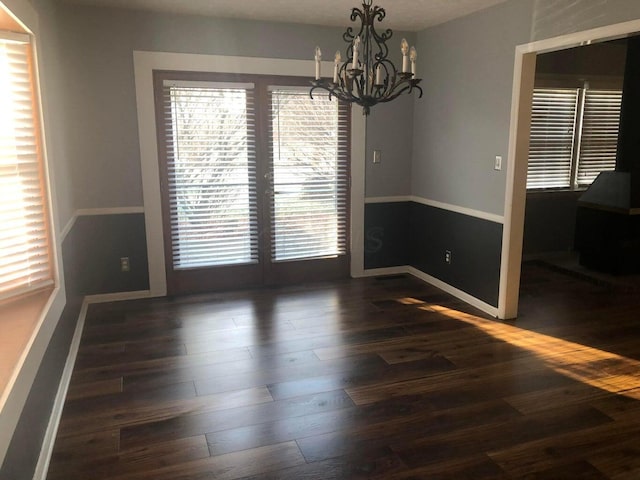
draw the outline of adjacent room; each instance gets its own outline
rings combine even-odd
[[[240,2],[229,0],[0,0],[0,480],[57,479],[487,479],[554,478],[625,479],[640,478],[640,303],[638,299],[640,260],[640,135],[640,3],[634,0],[325,1]]]

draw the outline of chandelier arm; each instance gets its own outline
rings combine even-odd
[[[377,18],[377,21],[380,22],[384,19],[386,15],[386,11],[382,8],[378,6],[374,6],[373,11],[371,16],[372,20],[372,25],[373,23],[373,19]]]
[[[378,48],[379,52],[374,56],[378,60],[383,60],[387,59],[389,52],[386,42],[392,37],[393,33],[391,29],[386,30],[380,34],[377,31],[373,20],[376,18],[380,21],[386,16],[386,12],[381,8],[376,6],[372,15],[372,20],[370,26],[370,32]]]
[[[407,83],[407,82],[403,80],[392,86],[394,87],[389,91],[387,96],[390,100],[398,97],[398,96],[406,91],[410,93],[413,87],[411,83]],[[383,101],[390,101],[388,100],[380,100]]]
[[[374,27],[372,25],[371,32],[376,44],[378,52],[375,54],[374,58],[379,61],[386,61],[392,63],[387,59],[389,54],[389,49],[386,43],[385,34],[380,35],[376,32]],[[386,31],[390,33],[390,30]]]
[[[366,10],[364,11],[354,7],[350,17],[351,21],[355,22],[359,18],[361,23],[360,28],[358,34],[354,36],[352,27],[348,27],[346,32],[343,35],[343,40],[349,31],[351,40],[355,39],[358,35],[362,38],[367,20],[368,13]]]
[[[319,89],[327,91],[329,94],[329,98],[335,97],[342,101],[352,103],[356,103],[362,105],[359,98],[354,96],[347,91],[336,88],[337,84],[330,83],[323,80],[315,81],[313,86],[310,90],[310,98],[314,99],[313,94],[315,90]]]
[[[353,7],[351,12],[350,19],[353,23],[354,22],[359,18],[362,23],[366,22],[365,21],[365,11],[361,10],[357,7]],[[366,4],[365,7],[366,9]]]
[[[402,94],[406,92],[406,93],[410,94],[413,90],[417,90],[419,93],[419,98],[421,98],[423,93],[422,88],[415,83],[411,82],[406,84],[398,90],[390,94],[388,97],[378,100],[378,103],[385,103],[393,100],[397,98]]]
[[[353,28],[349,26],[343,34],[343,41],[346,43],[351,43],[355,37],[355,35],[353,35]]]

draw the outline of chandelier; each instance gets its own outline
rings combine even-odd
[[[312,87],[309,93],[312,99],[315,89],[321,89],[329,92],[329,98],[335,97],[342,101],[362,106],[364,115],[369,115],[371,106],[391,101],[404,93],[411,93],[415,88],[421,98],[423,93],[419,83],[421,79],[415,78],[417,54],[415,47],[409,48],[407,41],[403,38],[401,43],[402,61],[401,71],[388,59],[389,49],[386,43],[392,36],[392,30],[388,29],[381,33],[377,32],[373,22],[382,21],[386,15],[385,9],[372,5],[372,0],[363,0],[363,9],[353,8],[350,18],[353,23],[360,19],[361,25],[358,33],[354,34],[354,27],[348,27],[342,37],[348,46],[346,52],[347,59],[343,63],[340,51],[335,52],[333,79],[330,81],[321,77],[321,50],[317,46],[315,53],[315,80],[311,81]]]

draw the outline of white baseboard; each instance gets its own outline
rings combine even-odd
[[[142,291],[119,292],[115,293],[101,294],[89,295],[85,296],[85,301],[89,304],[107,303],[110,302],[150,298],[153,296],[149,290],[144,290]]]
[[[419,270],[409,265],[407,273],[408,273],[452,295],[481,310],[493,317],[498,317],[498,309],[475,297]]]
[[[49,465],[52,454],[63,409],[75,363],[79,348],[87,311],[88,303],[84,301],[81,308],[65,365],[55,399],[52,411],[45,434],[37,465],[34,474],[33,480],[46,480]]]
[[[362,277],[372,277],[379,276],[392,275],[407,274],[409,266],[398,266],[396,267],[390,267],[371,269],[365,269],[363,272]]]
[[[498,318],[498,309],[475,297],[413,267],[409,266],[399,266],[397,267],[392,267],[372,269],[366,269],[363,273],[363,277],[369,277],[389,275],[409,274],[446,292],[454,296],[494,317]]]
[[[149,298],[151,295],[149,291],[133,291],[108,294],[92,295],[85,296],[78,318],[67,358],[56,395],[36,467],[33,480],[46,480],[49,466],[55,443],[57,433],[79,348],[88,308],[90,304],[134,299]]]

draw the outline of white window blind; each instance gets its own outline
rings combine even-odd
[[[576,121],[579,89],[534,89],[533,96],[527,184],[527,189],[548,188],[569,188],[571,184],[571,173],[574,139],[574,132]]]
[[[295,260],[343,255],[347,252],[348,164],[349,158],[348,143],[348,107],[336,101],[331,101],[324,97],[310,98],[307,89],[283,88],[270,88],[271,106],[271,139],[273,203],[273,211],[271,233],[272,261]]]
[[[53,283],[51,266],[43,162],[41,153],[39,133],[39,116],[34,88],[31,46],[26,35],[3,36],[0,32],[0,299],[6,298],[49,285]]]
[[[614,90],[586,90],[585,95],[581,138],[577,174],[577,185],[590,185],[601,171],[615,170],[620,111],[623,92]]]
[[[173,261],[174,269],[253,263],[258,261],[258,229],[257,220],[254,93],[251,85],[205,85],[200,82],[193,86],[165,84],[164,93],[166,121],[171,131],[167,141],[167,162]]]

